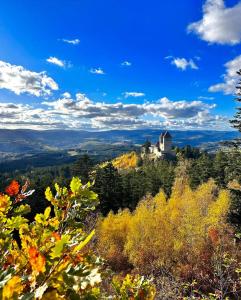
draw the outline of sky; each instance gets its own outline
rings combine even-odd
[[[55,129],[95,130],[161,128],[183,130],[193,129],[208,130],[230,130],[229,119],[235,114],[235,86],[238,80],[236,73],[241,67],[241,1],[229,0],[181,0],[162,1],[158,0],[101,0],[14,0],[0,2],[0,128]]]

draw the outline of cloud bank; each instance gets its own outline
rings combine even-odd
[[[120,102],[115,103],[95,102],[88,98],[85,94],[79,93],[73,99],[69,93],[64,93],[61,98],[51,101],[44,101],[39,109],[29,105],[9,103],[0,103],[0,127],[5,128],[19,128],[48,129],[52,128],[71,129],[101,130],[116,129],[132,129],[155,128],[167,127],[175,129],[197,129],[205,127],[215,129],[224,129],[228,122],[224,117],[212,114],[212,109],[215,108],[215,104],[206,104],[199,100],[191,101],[182,100],[178,101],[172,101],[165,97],[153,102],[147,102],[140,104],[124,104]]]

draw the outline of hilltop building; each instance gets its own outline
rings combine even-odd
[[[141,151],[141,157],[143,158],[147,156],[151,159],[156,159],[163,158],[174,157],[175,155],[174,151],[172,149],[173,144],[172,141],[172,137],[171,135],[168,131],[164,131],[159,137],[159,141],[154,145],[153,145],[149,142],[147,142],[142,146]]]

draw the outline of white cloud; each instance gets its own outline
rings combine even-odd
[[[56,57],[48,57],[50,58],[46,59],[46,61],[52,64],[54,64],[60,67],[65,67],[66,63],[65,61],[61,60]]]
[[[71,94],[68,92],[66,92],[61,95],[65,98],[71,98]]]
[[[10,128],[17,129],[21,128],[38,129],[45,129],[62,128],[66,126],[61,121],[57,119],[49,112],[43,109],[33,107],[29,105],[9,103],[0,103],[0,128]]]
[[[123,94],[125,98],[132,97],[144,97],[145,95],[145,93],[141,92],[124,92]]]
[[[148,103],[144,104],[145,109],[146,107],[147,112],[152,114],[156,116],[160,116],[167,119],[190,118],[197,116],[199,112],[205,111],[209,111],[209,110],[214,108],[217,106],[214,104],[206,104],[200,101],[194,100],[196,101],[188,101],[184,100],[178,101],[172,101],[165,97],[164,97],[159,100],[159,101],[152,103]]]
[[[16,94],[19,95],[23,93],[27,93],[38,97],[43,96],[50,95],[53,90],[58,90],[58,86],[56,82],[52,78],[47,76],[45,72],[36,72],[30,71],[21,66],[13,65],[4,61],[0,61],[0,89],[6,89],[10,90]]]
[[[94,74],[103,75],[106,73],[100,68],[92,68],[91,70],[90,68],[90,73]]]
[[[199,96],[198,99],[203,100],[214,100],[215,98],[214,97],[204,96]]]
[[[28,105],[9,103],[0,103],[0,127],[5,128],[17,128],[48,129],[53,128],[96,129],[111,129],[115,128],[119,129],[152,128],[159,128],[165,126],[178,129],[204,128],[208,125],[208,128],[220,128],[228,125],[227,121],[224,117],[213,115],[212,110],[216,104],[209,105],[200,101],[172,101],[165,97],[153,102],[147,102],[140,104],[124,104],[120,102],[115,103],[95,102],[90,99],[84,94],[78,93],[75,98],[69,98],[69,94],[65,93],[63,97],[54,101],[46,101],[42,103],[42,107],[38,108]]]
[[[84,94],[80,93],[76,95],[76,99],[63,98],[50,102],[42,102],[49,108],[48,112],[52,114],[65,119],[65,121],[69,119],[69,124],[76,124],[81,121],[82,123],[89,124],[89,127],[94,128],[110,129],[111,128],[124,128],[130,126],[132,128],[151,127],[158,124],[160,127],[163,122],[167,122],[170,124],[184,124],[188,123],[189,127],[200,119],[203,114],[210,115],[210,111],[215,107],[215,104],[206,104],[200,101],[172,101],[165,97],[155,102],[148,102],[141,104],[124,104],[120,102],[109,104],[102,102],[94,102],[91,100]]]
[[[128,61],[124,61],[120,64],[123,66],[131,66],[132,64],[132,63]]]
[[[232,60],[227,62],[224,66],[226,67],[226,71],[225,74],[222,75],[223,79],[223,82],[221,83],[216,84],[209,87],[209,91],[212,92],[222,92],[227,95],[229,94],[233,94],[235,93],[235,89],[237,82],[238,78],[237,71],[241,69],[241,55],[239,55]]]
[[[232,45],[240,43],[241,39],[241,0],[234,7],[227,8],[223,0],[207,0],[203,7],[203,18],[199,21],[193,23],[188,26],[188,32],[193,32],[197,34],[201,39],[206,41],[210,43],[227,44]]]
[[[178,58],[173,58],[173,61],[172,59],[171,64],[175,65],[178,68],[184,71],[185,70],[188,68],[192,69],[196,69],[197,71],[198,67],[194,61],[192,59],[188,60],[185,58],[180,58],[176,57]]]
[[[80,40],[76,38],[77,39],[62,39],[63,42],[74,45],[78,45],[80,42]]]

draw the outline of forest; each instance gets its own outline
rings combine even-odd
[[[241,161],[240,140],[235,140],[216,153],[211,154],[189,146],[175,148],[176,158],[171,160],[163,159],[154,161],[140,158],[140,153],[133,151],[122,155],[112,160],[97,163],[87,155],[80,156],[76,163],[53,167],[38,168],[23,172],[18,170],[1,173],[0,216],[0,299],[12,299],[124,299],[148,300],[155,299],[241,299]],[[231,123],[234,128],[241,132],[241,108],[237,107],[237,113]],[[238,103],[241,102],[241,84],[237,86]]]

